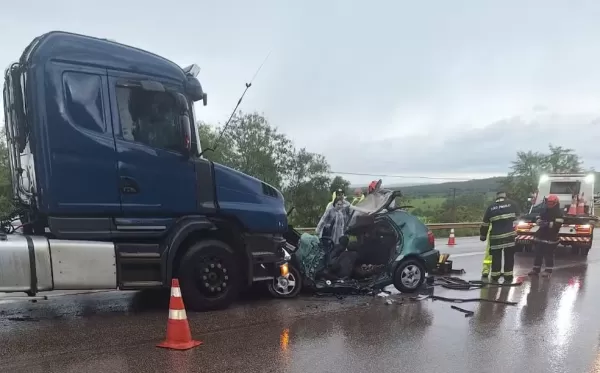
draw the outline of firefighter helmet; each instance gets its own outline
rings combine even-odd
[[[370,193],[374,192],[375,189],[377,185],[377,181],[372,181],[368,186],[368,193]]]
[[[559,199],[556,195],[552,194],[551,194],[546,197],[545,202],[548,207],[553,207],[555,206],[559,203]]]

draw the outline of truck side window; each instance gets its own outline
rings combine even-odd
[[[122,136],[125,140],[133,141],[157,148],[175,151],[181,151],[180,131],[178,121],[179,113],[175,99],[172,95],[166,92],[153,92],[134,87],[128,87],[116,86],[116,92]]]
[[[106,129],[102,97],[102,81],[99,75],[77,72],[65,72],[63,78],[65,101],[66,110],[73,123],[78,126],[95,132],[104,133]]]

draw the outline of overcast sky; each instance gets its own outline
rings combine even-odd
[[[196,62],[202,69],[199,77],[209,95],[209,106],[196,108],[198,117],[213,123],[224,122],[244,87],[268,53],[272,52],[240,109],[263,112],[279,129],[293,139],[296,145],[325,155],[334,171],[455,178],[472,178],[505,174],[517,150],[543,150],[551,143],[574,148],[584,159],[586,166],[600,168],[600,120],[600,1],[475,1],[353,1],[182,0],[173,2],[108,0],[90,2],[55,0],[3,3],[0,27],[0,64],[3,68],[17,58],[34,36],[56,29],[113,39],[154,52],[183,65]],[[344,176],[354,182],[366,182],[374,176]],[[419,180],[384,177],[386,184]]]

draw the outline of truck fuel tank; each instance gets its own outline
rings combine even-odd
[[[117,288],[116,271],[115,247],[112,242],[61,240],[49,240],[42,236],[29,236],[17,234],[7,235],[6,240],[0,241],[0,292],[23,292],[34,293],[54,290],[113,289]]]

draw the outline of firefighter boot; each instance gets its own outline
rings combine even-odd
[[[552,269],[545,269],[542,274],[542,277],[546,278],[550,278],[552,274]]]

